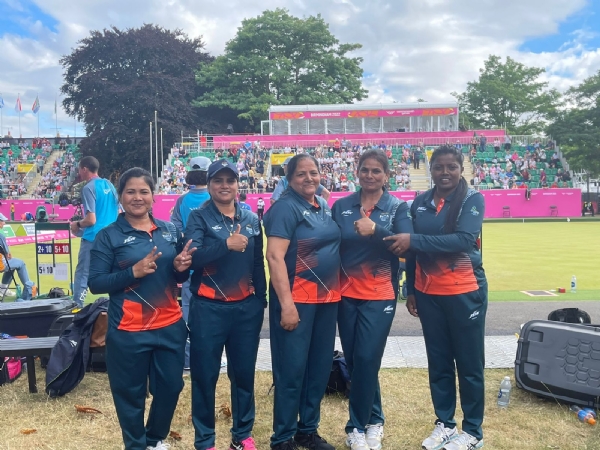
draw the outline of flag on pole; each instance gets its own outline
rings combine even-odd
[[[4,102],[2,97],[0,94],[0,109],[4,107]]]
[[[37,114],[40,108],[40,105],[39,98],[37,95],[33,105],[32,106],[32,110],[34,114]]]
[[[15,112],[20,113],[20,112],[22,109],[21,101],[20,100],[20,96],[18,96],[15,106]]]

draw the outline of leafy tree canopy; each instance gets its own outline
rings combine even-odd
[[[508,57],[504,64],[498,56],[490,55],[480,72],[479,80],[467,83],[467,89],[463,94],[451,93],[458,99],[461,109],[461,114],[466,115],[466,120],[471,127],[492,128],[500,128],[506,126],[510,134],[524,135],[542,131],[555,113],[560,99],[560,94],[554,89],[548,89],[548,83],[540,81],[540,77],[546,70],[542,68],[528,67]]]
[[[361,44],[340,44],[320,15],[300,19],[290,15],[286,9],[277,9],[273,11],[266,11],[258,17],[244,20],[235,37],[226,44],[225,52],[211,64],[202,64],[197,73],[197,80],[203,92],[194,103],[198,106],[228,108],[237,112],[239,118],[253,122],[267,118],[268,105],[348,103],[365,98],[368,92],[362,87],[362,58],[345,56],[351,52],[361,48]]]
[[[586,171],[590,176],[600,176],[600,72],[586,79],[578,86],[571,88],[567,93],[567,107],[559,113],[553,123],[548,126],[547,133],[555,139],[568,159],[570,168]]]
[[[180,30],[170,31],[154,25],[147,24],[137,29],[120,30],[115,27],[101,31],[92,31],[88,37],[80,41],[74,50],[60,60],[64,70],[64,83],[60,90],[65,96],[63,105],[68,114],[75,116],[85,124],[87,137],[80,143],[83,155],[93,155],[100,161],[102,174],[106,174],[136,166],[149,168],[149,123],[154,120],[154,111],[158,111],[159,122],[158,127],[163,129],[163,139],[166,149],[176,141],[182,130],[196,130],[199,121],[191,102],[197,95],[194,71],[201,62],[208,63],[213,59],[204,51],[204,45],[200,39],[190,39]]]

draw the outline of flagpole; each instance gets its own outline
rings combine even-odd
[[[58,129],[57,112],[57,98],[55,95],[55,129],[56,127],[55,133],[55,137],[58,137]],[[75,140],[75,135],[74,138]]]
[[[160,150],[161,160],[161,164],[164,164],[163,146],[163,130],[161,126],[160,131]]]
[[[153,170],[153,164],[152,159],[153,161],[152,150],[152,139],[153,135],[152,130],[152,121],[150,121],[150,174],[152,174]]]
[[[18,95],[19,108],[18,109],[18,116],[19,134],[19,139],[23,138],[22,137],[21,132],[21,126],[20,117],[21,113],[20,96],[20,92]]]
[[[155,127],[154,131],[155,137],[155,141],[156,171],[156,179],[158,182],[158,173],[159,167],[158,169],[159,164],[158,157],[158,133],[157,116],[157,112],[155,109]]]

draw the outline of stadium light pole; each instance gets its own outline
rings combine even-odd
[[[164,164],[163,147],[163,130],[161,126],[160,131],[160,148],[161,164]]]
[[[152,174],[153,170],[152,157],[153,159],[152,152],[152,127],[153,125],[151,121],[150,122],[150,174]]]

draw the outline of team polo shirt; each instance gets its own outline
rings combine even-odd
[[[210,195],[207,190],[207,188],[195,188],[178,198],[172,213],[171,220],[176,227],[183,231],[187,225],[187,221],[191,211],[198,209],[208,200],[210,199]]]
[[[110,297],[108,313],[110,327],[133,332],[163,328],[176,322],[183,316],[177,300],[177,282],[184,282],[189,275],[188,271],[181,273],[174,271],[173,261],[182,248],[182,244],[178,237],[180,233],[172,223],[151,218],[155,226],[150,232],[134,229],[125,218],[121,213],[116,221],[98,232],[91,253],[88,285],[92,293],[108,293]],[[155,272],[137,280],[133,274],[133,265],[148,255],[155,246],[163,254],[156,260],[157,268]]]
[[[316,204],[310,204],[290,187],[269,209],[264,217],[265,231],[267,237],[276,237],[285,239],[290,241],[284,260],[286,265],[293,301],[297,303],[318,303],[335,302],[341,299],[339,276],[341,262],[339,252],[341,234],[337,225],[333,220],[331,211],[324,199],[315,196]],[[278,299],[271,282],[270,283],[270,299]]]
[[[93,241],[99,231],[116,220],[118,213],[118,197],[114,187],[108,180],[97,177],[89,181],[82,189],[82,202],[85,216],[88,212],[94,213],[96,217],[96,221],[94,225],[84,228],[82,238],[88,241]]]
[[[445,234],[443,230],[446,214],[453,201],[461,201],[454,199],[454,192],[445,198],[443,204],[436,207],[433,203],[434,188],[418,196],[410,207],[413,220],[414,233],[411,237],[410,249],[412,254],[407,260],[407,290],[410,295],[416,289],[424,293],[435,295],[456,295],[474,291],[486,282],[478,240],[482,227],[485,208],[483,195],[475,190],[469,189],[463,202],[455,233]]]
[[[343,296],[363,300],[391,300],[397,297],[399,281],[399,258],[389,251],[390,241],[383,241],[384,237],[402,233],[412,233],[413,229],[409,209],[407,203],[389,194],[385,189],[383,194],[371,212],[366,213],[376,225],[375,232],[372,236],[362,237],[355,231],[354,222],[361,219],[361,202],[360,191],[338,200],[334,204],[332,208],[333,218],[340,228],[342,237],[340,251],[342,270],[340,275],[341,283],[341,292]]]
[[[256,214],[248,210],[241,209],[236,202],[235,214],[233,218],[222,215],[212,200],[190,213],[185,233],[184,242],[192,240],[191,248],[197,248],[192,257],[192,274],[190,288],[193,295],[217,301],[229,302],[242,300],[253,294],[261,300],[266,302],[266,283],[263,250],[263,237],[261,225]],[[248,238],[248,244],[244,252],[229,251],[226,241],[236,229],[238,225],[242,226],[240,232]]]

